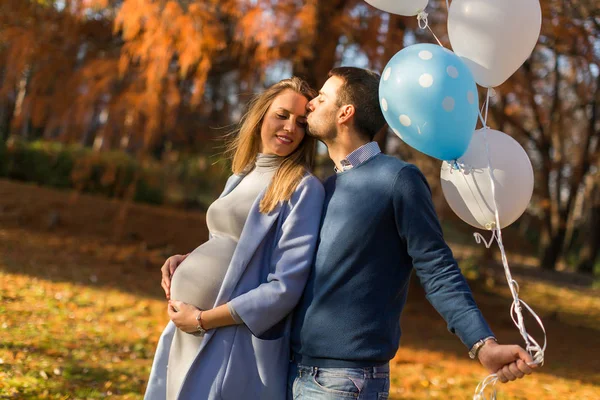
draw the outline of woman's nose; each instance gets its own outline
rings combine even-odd
[[[285,124],[284,127],[284,131],[291,133],[295,133],[296,126],[294,122],[292,119],[288,119]]]

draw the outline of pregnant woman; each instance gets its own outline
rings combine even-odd
[[[160,337],[145,396],[146,400],[205,399],[284,399],[286,395],[286,378],[289,359],[289,314],[298,302],[306,282],[315,248],[324,195],[322,184],[310,174],[315,150],[315,140],[306,135],[306,104],[316,95],[303,80],[294,77],[281,81],[253,99],[231,146],[233,176],[228,180],[223,193],[208,209],[206,218],[211,238],[186,256],[172,256],[163,267],[163,287],[169,299],[168,313],[171,320]]]

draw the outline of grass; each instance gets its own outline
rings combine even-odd
[[[149,371],[155,345],[161,329],[167,322],[164,302],[153,296],[142,294],[140,288],[156,279],[142,276],[142,282],[130,285],[127,270],[130,263],[136,263],[135,259],[125,256],[135,251],[135,247],[107,248],[98,243],[94,249],[92,240],[80,247],[69,238],[59,239],[51,235],[2,230],[0,236],[0,398],[19,399],[99,399],[108,397],[119,399],[141,399]],[[123,286],[131,286],[131,290],[125,290]]]
[[[109,290],[68,283],[60,283],[43,280],[24,275],[0,273],[3,284],[0,312],[0,324],[3,339],[0,348],[0,398],[37,399],[89,398],[95,399],[113,395],[123,399],[138,398],[149,370],[149,364],[160,325],[164,307],[156,300],[146,301],[134,295],[123,293],[117,290]]]
[[[165,303],[159,284],[159,266],[166,255],[159,250],[149,250],[139,243],[131,242],[118,245],[94,236],[60,234],[16,227],[0,227],[0,399],[142,399],[158,337],[167,320]],[[600,398],[600,359],[597,348],[600,326],[600,297],[597,290],[548,283],[542,279],[518,277],[522,296],[541,316],[547,329],[549,342],[545,366],[534,375],[520,381],[498,386],[498,400],[519,399],[564,399],[591,400]],[[481,366],[467,357],[466,350],[457,338],[447,332],[444,322],[426,301],[418,285],[413,285],[403,319],[403,335],[401,347],[392,363],[391,399],[470,399],[478,382],[487,375]],[[508,315],[510,296],[502,280],[471,282],[477,301],[501,342],[522,342]],[[529,331],[538,339],[540,333],[531,320],[527,320]]]

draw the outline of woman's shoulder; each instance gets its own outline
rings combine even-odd
[[[236,174],[233,174],[229,175],[226,181],[226,185],[233,181],[242,177],[242,175]]]
[[[232,185],[238,181],[242,179],[243,179],[244,175],[237,174],[233,174],[229,176],[225,182],[224,188],[224,192],[225,191]]]
[[[319,192],[324,194],[324,188],[321,180],[311,173],[307,172],[298,185],[296,191],[304,190],[315,191]]]
[[[321,182],[317,177],[310,173],[306,173],[305,175],[298,184],[288,203],[292,207],[297,204],[308,203],[322,203],[325,195],[325,191]]]
[[[323,185],[319,179],[311,173],[306,173],[298,184],[290,199],[286,203],[286,207],[290,209],[298,208],[300,210],[305,210],[309,209],[314,211],[321,208],[324,202],[325,196],[325,191]],[[311,213],[311,215],[316,215],[315,213]]]

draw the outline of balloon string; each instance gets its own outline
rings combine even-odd
[[[490,89],[489,87],[486,94],[485,111],[485,125],[487,128],[488,113],[490,98]],[[486,147],[487,145],[487,140],[486,142]],[[489,152],[488,155],[489,157]]]
[[[483,128],[488,128],[487,124],[488,112],[488,106],[490,98],[490,88],[488,88],[486,96],[486,99],[480,110],[478,110],[479,116],[479,118],[483,126]],[[485,108],[485,117],[483,114]]]
[[[418,14],[417,15],[418,24],[420,29],[426,29],[426,28],[430,31],[437,42],[441,47],[444,47],[441,42],[435,34],[430,27],[428,23],[428,16],[429,14],[423,10],[420,10]]]
[[[496,189],[495,180],[493,176],[491,161],[489,150],[489,142],[487,139],[487,133],[488,129],[486,129],[484,133],[484,138],[486,145],[486,154],[488,161],[488,173],[490,180],[492,192],[492,198],[494,207],[496,236],[497,242],[501,252],[502,260],[505,271],[507,281],[512,292],[514,301],[513,303],[518,319],[518,326],[527,346],[527,350],[531,353],[530,348],[531,347],[530,338],[525,329],[524,323],[521,311],[521,303],[525,304],[529,311],[532,309],[517,297],[519,288],[517,283],[512,277],[505,250],[503,243],[498,207],[496,199]],[[544,343],[544,350],[541,349],[537,346],[538,350],[542,351],[542,363],[543,361],[543,352],[545,349],[547,343]],[[541,321],[534,312],[533,314],[541,325]],[[545,337],[545,330],[542,324],[541,326]],[[488,90],[488,103],[489,101],[489,88]]]
[[[427,27],[431,33],[434,37],[438,44],[442,47],[444,47],[440,40],[438,38],[435,34],[428,25]]]
[[[472,167],[461,164],[457,161],[455,163],[454,168],[458,170],[464,181],[467,188],[470,190],[472,198],[477,198],[478,194],[477,195],[477,190],[473,190],[467,179],[466,174],[467,173],[472,171]],[[480,213],[483,217],[486,213],[482,206],[479,202],[475,202],[479,209]],[[477,244],[482,240],[487,243],[481,234],[477,234],[480,236],[475,236],[476,240],[478,240]],[[488,249],[491,245],[494,239],[492,239],[489,245],[485,245]],[[486,224],[487,229],[491,229],[491,226],[487,226],[490,224]],[[450,171],[452,174],[452,169]]]
[[[482,234],[478,233],[474,233],[474,236],[477,244],[483,243],[487,249],[489,249],[493,243],[494,239],[496,239],[496,231],[494,228],[492,236],[489,241],[486,241],[486,240]]]
[[[488,172],[491,184],[493,205],[494,205],[495,222],[492,229],[493,233],[492,237],[489,242],[485,241],[482,235],[478,233],[474,234],[476,242],[480,244],[482,240],[488,249],[495,238],[501,251],[502,261],[506,278],[513,298],[513,302],[510,310],[511,318],[518,329],[526,344],[526,349],[534,360],[530,365],[542,365],[544,361],[544,355],[547,343],[546,331],[540,317],[535,313],[531,307],[518,297],[519,287],[517,282],[512,277],[503,243],[498,207],[496,200],[496,190],[489,151],[489,143],[487,139],[487,130],[490,129],[486,127],[484,131],[484,138],[486,145],[486,154],[488,161]],[[532,336],[527,333],[522,313],[522,305],[534,317],[544,333],[544,342],[543,347],[539,345]],[[489,386],[494,386],[498,380],[496,374],[491,374],[482,382],[476,388],[473,400],[486,400],[484,390]],[[494,387],[492,396],[490,400],[496,400],[496,392]],[[485,120],[487,120],[487,103],[489,103],[489,88],[486,103],[486,116]]]
[[[489,400],[496,400],[496,391],[495,384],[497,383],[498,379],[496,374],[490,374],[481,382],[477,386],[473,400],[487,400],[485,394],[485,390],[487,386],[491,386],[493,388],[492,394]]]
[[[418,25],[420,29],[424,29],[428,27],[428,13],[423,10],[420,10],[417,15]]]

